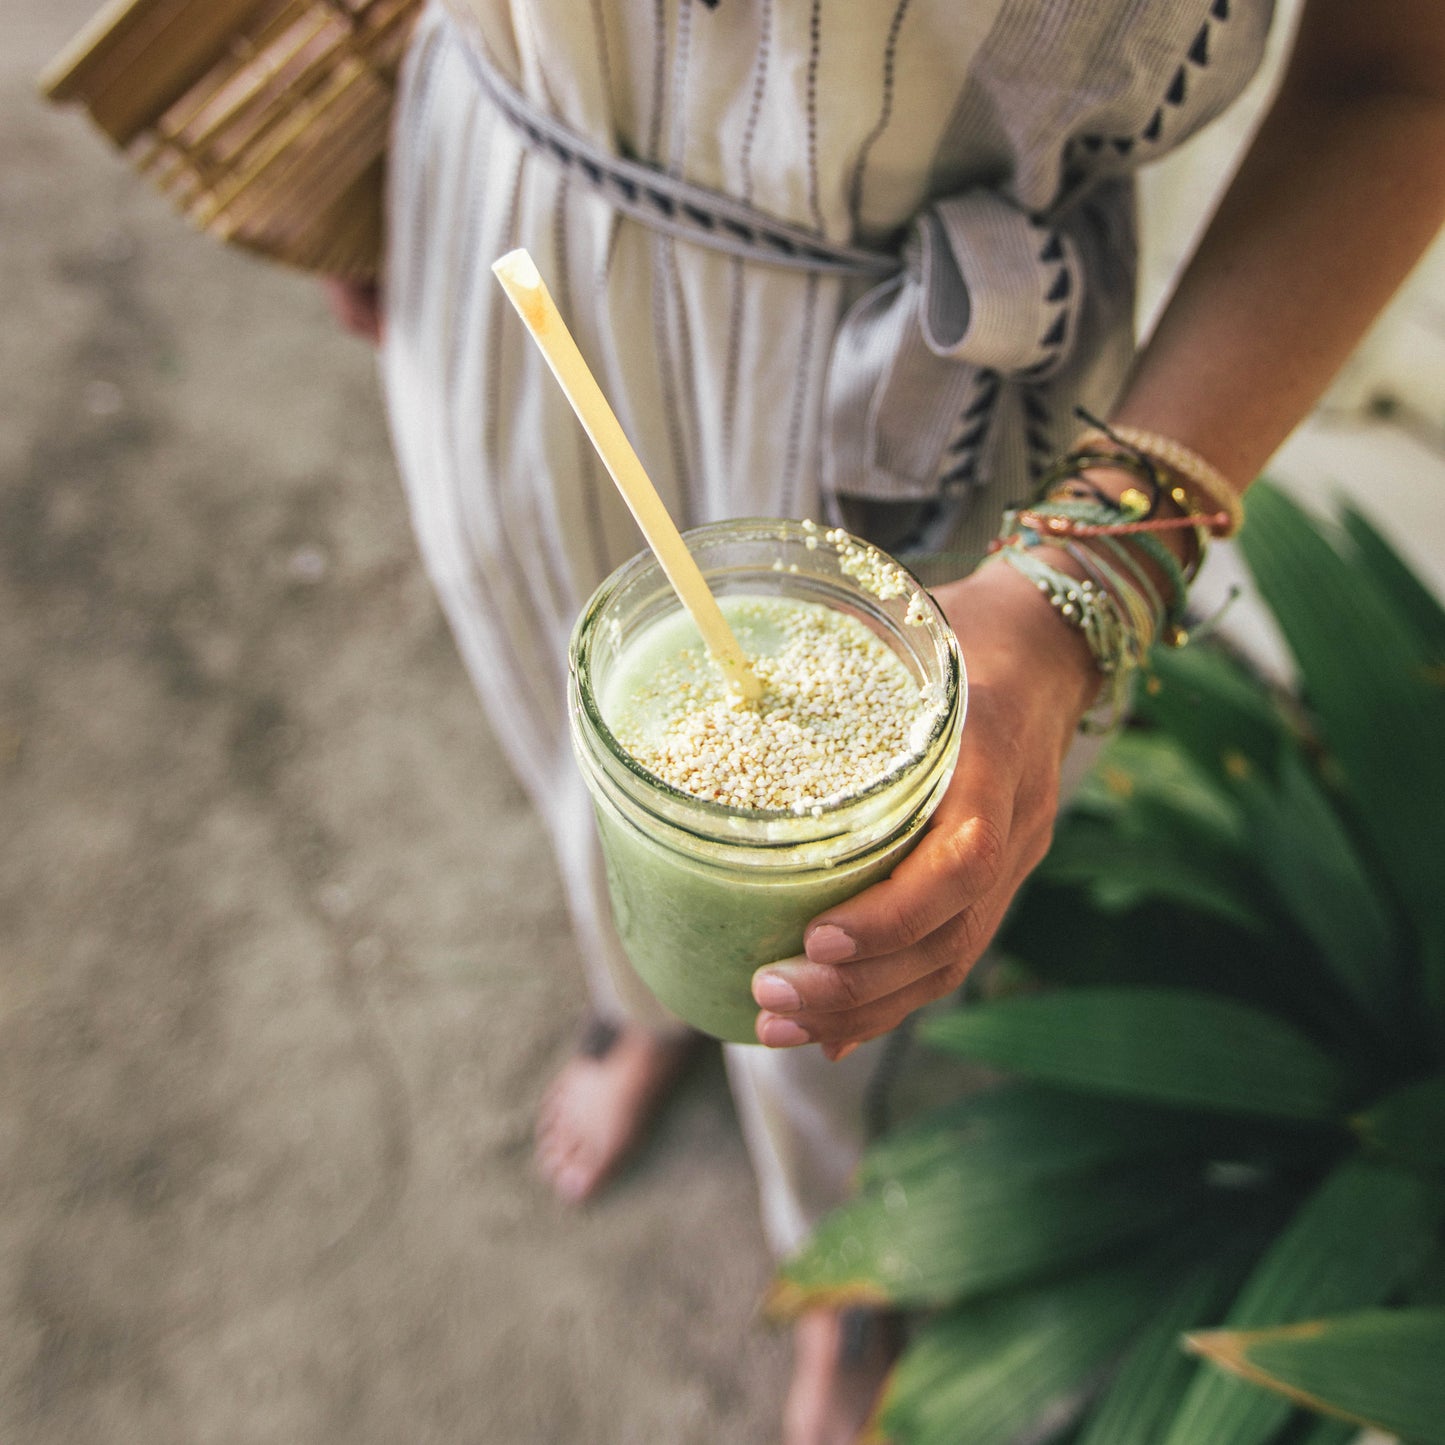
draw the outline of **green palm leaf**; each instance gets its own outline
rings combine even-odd
[[[1314,1416],[1309,1422],[1287,1437],[1290,1445],[1361,1445],[1359,1428],[1356,1424],[1338,1418]]]
[[[877,1417],[881,1437],[901,1445],[1010,1445],[1044,1412],[1064,1414],[1079,1403],[1097,1370],[1115,1353],[1160,1289],[1160,1263],[1136,1259],[1030,1290],[1016,1291],[937,1318],[922,1329],[889,1380]]]
[[[1168,901],[1259,934],[1292,932],[1310,945],[1329,975],[1312,986],[1329,990],[1342,1035],[1355,1033],[1362,1014],[1384,1029],[1397,1026],[1401,986],[1395,922],[1335,810],[1293,741],[1280,734],[1275,765],[1269,772],[1240,757],[1213,782],[1166,735],[1125,734],[1105,752],[1071,813],[1062,821],[1039,876],[1053,883],[1086,885],[1093,905],[1105,911],[1127,911],[1147,901]]]
[[[801,1252],[781,1266],[769,1293],[768,1308],[773,1315],[790,1316],[807,1307],[886,1303],[911,1306],[948,1304],[1074,1266],[1119,1245],[1178,1227],[1206,1196],[1199,1166],[1167,1168],[1153,1161],[1113,1168],[1042,1175],[1028,1170],[976,1168],[963,1147],[951,1165],[934,1164],[856,1196],[825,1217]]]
[[[1165,1426],[1175,1413],[1198,1366],[1178,1349],[1180,1336],[1201,1321],[1217,1319],[1237,1289],[1253,1257],[1235,1239],[1216,1251],[1182,1278],[1143,1323],[1112,1381],[1091,1411],[1084,1429],[1073,1445],[1156,1445]]]
[[[1310,1121],[1330,1121],[1340,1117],[1351,1095],[1351,1080],[1342,1066],[1303,1035],[1274,1016],[1227,999],[1180,989],[1116,988],[1097,987],[1013,998],[943,1014],[922,1024],[921,1036],[936,1047],[1040,1081],[1161,1104]]]
[[[1379,1304],[1429,1255],[1442,1212],[1442,1195],[1409,1172],[1354,1158],[1339,1166],[1306,1202],[1253,1271],[1224,1322],[1233,1329],[1268,1327]],[[1195,1445],[1201,1441],[1228,1441],[1232,1445],[1264,1445],[1290,1414],[1290,1401],[1216,1372],[1195,1378],[1162,1445]]]
[[[1391,1094],[1351,1121],[1367,1150],[1410,1168],[1431,1172],[1445,1171],[1445,1073],[1412,1084]]]
[[[1434,666],[1445,663],[1445,609],[1386,539],[1360,511],[1348,505],[1341,509],[1342,525],[1361,562],[1370,572],[1383,594],[1388,596],[1395,610],[1413,630],[1428,661]]]
[[[1267,1330],[1210,1332],[1191,1335],[1186,1342],[1191,1350],[1243,1379],[1277,1392],[1299,1405],[1399,1435],[1419,1445],[1445,1445],[1445,1310],[1371,1310]]]
[[[938,1166],[965,1165],[969,1174],[1049,1175],[1085,1171],[1126,1159],[1184,1153],[1234,1142],[1239,1130],[1222,1130],[1217,1116],[1199,1116],[1066,1092],[1012,1080],[956,1099],[893,1131],[869,1149],[860,1166],[857,1182],[860,1188],[881,1188]]]
[[[1265,685],[1217,647],[1197,642],[1181,650],[1158,649],[1152,659],[1149,677],[1137,693],[1133,711],[1140,720],[1155,727],[1186,752],[1207,777],[1225,781],[1243,769],[1271,776],[1282,740],[1289,735],[1288,723]]]
[[[1430,1255],[1408,1282],[1402,1294],[1401,1302],[1406,1304],[1445,1307],[1445,1237],[1441,1237]]]
[[[1329,1046],[1350,1053],[1358,1046],[1360,1031],[1352,1011],[1342,1020],[1342,1000],[1323,978],[1313,948],[1290,931],[1258,934],[1208,914],[1183,914],[1177,905],[1148,900],[1126,914],[1106,913],[1090,905],[1082,889],[1035,875],[1001,929],[996,947],[1031,975],[1061,987],[1155,987],[1164,979],[1170,986],[1226,997],[1287,1020]]]
[[[1438,857],[1422,841],[1439,835],[1440,798],[1445,797],[1445,691],[1433,677],[1412,624],[1401,616],[1390,593],[1367,566],[1344,559],[1302,510],[1276,490],[1262,483],[1252,492],[1250,522],[1240,536],[1245,558],[1301,669],[1306,697],[1347,780],[1357,821],[1395,882],[1399,899],[1423,944],[1427,967],[1425,1002],[1438,1036],[1445,1037],[1445,911],[1440,900]]]
[[[1199,764],[1174,737],[1162,731],[1125,730],[1113,738],[1074,796],[1073,811],[1107,817],[1120,831],[1138,836],[1157,836],[1162,812],[1171,823],[1182,824],[1193,838],[1236,849],[1247,842],[1242,818],[1228,788]]]
[[[1172,835],[1168,847],[1153,846],[1149,840],[1122,836],[1106,825],[1080,820],[1057,836],[1045,866],[1045,878],[1060,884],[1083,884],[1093,905],[1106,912],[1129,912],[1147,901],[1172,903],[1196,913],[1212,916],[1254,933],[1268,932],[1268,920],[1250,900],[1251,880],[1232,858],[1207,856],[1202,849],[1188,849],[1179,832]]]
[[[1068,814],[1062,820],[1039,876],[1057,883],[1086,885],[1093,903],[1111,912],[1129,909],[1148,899],[1167,900],[1200,913],[1212,914],[1251,931],[1264,932],[1268,926],[1255,899],[1258,892],[1248,861],[1248,837],[1238,805],[1171,741],[1159,735],[1126,732],[1115,739],[1085,782]]]
[[[1235,787],[1248,820],[1253,862],[1299,933],[1313,944],[1333,979],[1359,1014],[1386,1028],[1397,1021],[1402,988],[1395,924],[1341,821],[1297,751],[1291,747],[1282,753],[1276,785],[1257,777],[1240,778]]]

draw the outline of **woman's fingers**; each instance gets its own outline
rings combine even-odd
[[[888,877],[813,921],[805,935],[804,950],[810,960],[824,965],[886,956],[919,942],[960,915],[977,919],[976,905],[994,891],[1002,878],[1013,875],[1018,855],[1034,843],[1019,837],[1015,815],[1015,779],[996,763],[986,765],[978,748],[961,757],[947,795],[916,849]],[[982,951],[988,935],[980,933],[971,945]]]
[[[375,345],[380,344],[382,328],[382,312],[379,286],[376,282],[347,280],[335,277],[322,277],[320,283],[334,317],[347,332]]]
[[[909,1013],[959,988],[977,960],[974,944],[978,937],[991,938],[1029,867],[1024,866],[1010,873],[994,890],[917,943],[883,958],[826,966],[801,958],[764,967],[754,976],[754,994],[761,1007],[756,1029],[759,1041],[777,1048],[814,1042],[832,1046],[864,1041],[895,1028]],[[792,998],[769,990],[774,980],[792,991]]]
[[[984,569],[937,592],[969,662],[969,716],[954,778],[919,845],[888,878],[813,919],[804,938],[805,956],[761,969],[754,979],[758,1039],[777,1048],[817,1041],[829,1056],[893,1028],[913,1010],[956,988],[991,941],[1017,888],[1047,850],[1057,803],[1060,764],[1082,714],[1099,685],[1092,660],[1072,630],[1062,626],[1028,581],[1006,568]]]
[[[876,963],[845,964],[826,971],[841,979],[860,969],[868,969],[869,987],[894,981],[900,985],[844,1008],[821,1006],[806,995],[814,989],[831,1000],[839,998],[835,983],[824,983],[816,965],[784,965],[780,967],[811,971],[807,978],[799,977],[800,1010],[780,1013],[764,1007],[756,1023],[759,1042],[775,1047],[792,1047],[811,1042],[831,1046],[862,1042],[890,1031],[917,1009],[959,988],[975,960],[966,949],[973,925],[959,917],[913,948]],[[989,932],[997,925],[1013,888],[985,906],[992,917]],[[759,975],[774,973],[780,966],[774,966]]]
[[[1017,888],[1046,850],[1053,814],[1049,787],[1022,787],[1012,769],[985,768],[975,760],[962,760],[948,795],[918,846],[892,876],[816,919],[805,937],[805,955],[759,969],[752,990],[761,1010],[756,1035],[766,1045],[786,1048],[813,1041],[834,1047],[865,1040],[895,1027],[909,1012],[957,988],[991,941]]]
[[[972,946],[977,936],[991,934],[995,921],[991,898],[971,904],[918,942],[877,958],[851,960],[834,965],[816,963],[805,955],[760,968],[753,978],[753,997],[760,1007],[773,1013],[790,1016],[851,1013],[894,993],[914,982],[949,967],[965,968],[973,959]]]

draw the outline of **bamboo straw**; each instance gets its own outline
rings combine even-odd
[[[761,686],[700,571],[574,341],[529,253],[517,248],[497,260],[491,267],[537,344],[632,513],[668,579],[691,616],[729,688],[751,703],[760,696]]]

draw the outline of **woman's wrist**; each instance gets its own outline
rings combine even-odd
[[[1032,690],[1048,679],[1047,696],[1065,725],[1065,738],[1070,737],[1098,697],[1103,677],[1084,637],[1056,614],[1034,585],[1008,567],[987,564],[964,579],[933,589],[936,599],[957,634],[968,671],[970,688],[989,687],[1008,674],[1024,673]]]
[[[1091,491],[1113,504],[1126,506],[1138,496],[1139,482],[1133,471],[1100,460],[1081,466],[1075,474],[1086,483]],[[1203,540],[1194,526],[1162,527],[1149,533],[1191,576],[1197,571],[1204,554]],[[1152,501],[1151,517],[1158,520],[1185,522],[1189,515],[1167,491],[1162,491]]]

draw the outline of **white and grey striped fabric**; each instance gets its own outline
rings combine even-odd
[[[487,268],[513,245],[529,248],[672,513],[684,525],[741,515],[835,516],[847,497],[917,505],[932,521],[927,545],[975,556],[1038,465],[1072,436],[1075,400],[1106,409],[1132,358],[1133,225],[1129,172],[1182,140],[1229,104],[1259,64],[1272,6],[1265,0],[453,0],[426,11],[404,70],[392,154],[384,375],[395,443],[422,552],[497,734],[551,829],[599,1007],[653,1018],[608,924],[587,803],[568,753],[564,706],[566,642],[575,616],[598,580],[641,547],[639,534]],[[882,278],[767,264],[651,226],[502,116],[477,78],[478,56],[535,110],[590,147],[723,195],[833,245],[898,255],[899,270]]]

